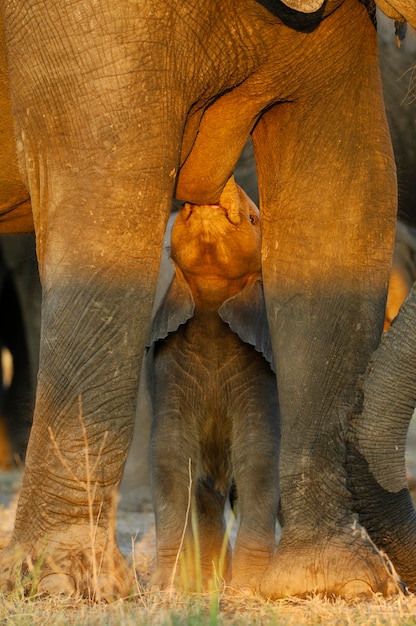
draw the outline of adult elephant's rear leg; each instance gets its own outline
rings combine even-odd
[[[386,127],[379,83],[373,30],[361,21],[351,25],[352,33],[342,33],[349,46],[337,60],[337,71],[329,91],[323,86],[318,95],[311,91],[293,103],[278,105],[267,113],[257,126],[254,137],[260,184],[263,231],[263,277],[277,373],[282,425],[280,479],[283,528],[280,544],[261,585],[263,595],[273,597],[314,592],[346,596],[389,592],[393,587],[381,557],[371,545],[352,514],[344,467],[346,421],[354,401],[356,383],[380,337],[395,221],[395,183],[393,159]],[[271,168],[269,155],[277,153],[276,160]],[[332,41],[323,31],[320,42]],[[366,84],[365,92],[354,86]],[[319,71],[313,79],[319,81]]]
[[[11,544],[0,556],[0,582],[5,589],[13,585],[22,568],[41,591],[79,593],[96,599],[127,595],[132,591],[133,572],[118,549],[115,537],[115,515],[118,487],[131,437],[143,346],[151,310],[164,225],[162,213],[169,210],[170,192],[148,201],[156,217],[154,225],[144,223],[145,218],[125,191],[92,194],[86,209],[79,208],[75,224],[68,197],[65,204],[58,206],[48,226],[49,236],[41,251],[41,272],[44,295],[42,317],[43,332],[36,408],[15,527]],[[113,201],[124,207],[119,216]],[[152,241],[146,241],[145,232],[151,233]],[[105,191],[105,182],[101,181],[101,191]]]
[[[16,5],[2,5],[19,159],[31,197],[43,294],[41,352],[35,414],[28,448],[24,480],[11,544],[0,557],[0,588],[12,585],[21,565],[34,572],[32,578],[41,590],[75,592],[103,598],[129,593],[133,576],[116,545],[114,527],[116,495],[131,437],[140,369],[156,285],[164,230],[170,209],[186,106],[179,97],[171,105],[167,55],[154,53],[156,42],[164,36],[156,27],[153,7],[135,2],[120,6],[110,2],[102,12],[86,3],[81,12],[63,11],[58,2],[37,13],[35,26],[24,31],[25,47],[21,45],[21,31],[15,28]],[[90,25],[82,54],[74,54],[74,46],[82,37],[79,20]],[[30,20],[29,7],[23,3],[19,9],[22,24]],[[49,36],[52,22],[55,36]]]

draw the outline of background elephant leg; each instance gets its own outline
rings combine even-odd
[[[280,477],[283,531],[277,552],[261,586],[264,594],[271,597],[318,592],[345,596],[389,590],[389,581],[382,561],[365,540],[353,517],[344,468],[347,415],[352,409],[358,377],[364,373],[369,356],[378,343],[382,327],[387,283],[392,253],[396,208],[395,168],[384,113],[377,65],[375,32],[368,19],[342,15],[351,9],[344,4],[333,19],[343,22],[339,40],[336,29],[326,40],[325,28],[331,28],[331,17],[322,26],[322,67],[295,102],[275,106],[260,121],[253,135],[259,176],[263,230],[263,273],[267,308],[275,356],[282,423]],[[326,70],[331,73],[330,89],[325,88]],[[336,68],[328,61],[336,48]],[[332,49],[325,51],[325,40]],[[319,99],[313,90],[319,87]]]
[[[34,390],[31,386],[28,351],[21,312],[10,272],[8,272],[1,289],[0,296],[0,323],[2,343],[11,353],[13,370],[10,385],[4,388],[0,411],[0,469],[5,470],[11,469],[14,459],[14,455],[17,451],[17,443],[20,427],[21,429],[25,420],[29,424]]]
[[[30,373],[30,382],[34,403],[34,394],[39,364],[39,352],[41,305],[42,296],[36,254],[36,242],[34,233],[16,235],[8,235],[2,239],[2,248],[6,265],[11,273],[19,303],[24,327],[24,332],[28,350]]]
[[[6,325],[3,332],[13,334],[11,351],[13,356],[13,374],[12,383],[8,396],[6,414],[9,424],[8,428],[11,439],[13,455],[23,459],[25,455],[33,415],[39,358],[41,303],[41,288],[37,265],[35,238],[34,233],[4,236],[1,240],[1,250],[4,264],[7,269],[7,280],[2,291],[2,318]]]
[[[354,497],[354,507],[376,545],[386,552],[400,577],[413,593],[416,589],[416,512],[408,486],[405,465],[405,449],[407,431],[416,403],[415,375],[416,365],[416,347],[414,334],[416,319],[416,288],[414,287],[388,332],[384,333],[380,345],[372,356],[362,387],[362,397],[351,422],[348,451],[348,485]]]

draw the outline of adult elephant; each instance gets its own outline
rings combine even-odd
[[[364,3],[354,0],[270,0],[204,0],[197,6],[181,0],[64,2],[1,0],[19,161],[32,201],[43,293],[42,342],[36,407],[13,538],[1,558],[1,584],[9,588],[18,572],[43,557],[38,586],[41,591],[77,591],[101,597],[129,593],[132,576],[114,541],[114,513],[117,491],[131,435],[140,366],[154,296],[161,245],[173,195],[191,203],[216,204],[250,132],[253,138],[259,180],[263,233],[262,259],[266,303],[276,363],[282,421],[281,476],[282,539],[261,587],[271,597],[317,591],[343,596],[389,590],[391,581],[380,557],[356,528],[344,470],[346,419],[353,404],[355,386],[380,338],[397,208],[394,163],[383,106],[374,22]],[[414,0],[380,0],[381,8],[416,25]],[[228,219],[238,223],[238,215],[231,208]]]
[[[352,494],[355,508],[376,544],[388,554],[398,573],[412,591],[416,592],[416,573],[414,565],[416,558],[416,513],[408,487],[405,469],[405,451],[407,430],[416,405],[415,373],[416,363],[416,344],[414,338],[416,322],[416,283],[390,328],[383,336],[379,346],[371,358],[366,375],[362,383],[355,413],[352,417],[347,456],[348,484]],[[370,437],[378,442],[377,446],[370,446]]]

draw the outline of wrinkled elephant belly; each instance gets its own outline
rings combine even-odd
[[[180,421],[184,440],[192,439],[196,457],[197,478],[207,480],[225,495],[229,490],[233,476],[232,463],[232,449],[235,435],[245,429],[245,424],[258,410],[257,397],[264,385],[264,378],[274,383],[274,376],[266,360],[250,346],[246,345],[230,330],[226,339],[222,338],[221,346],[213,342],[205,346],[195,345],[184,340],[184,330],[178,332],[159,344],[154,361],[155,382],[154,411],[154,420],[166,422],[166,417]],[[272,396],[270,402],[274,405]]]

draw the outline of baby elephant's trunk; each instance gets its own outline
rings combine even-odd
[[[225,186],[220,198],[220,205],[227,210],[227,216],[229,220],[233,225],[237,225],[240,223],[241,219],[240,213],[241,201],[239,197],[239,192],[235,182],[234,177],[230,177]]]

